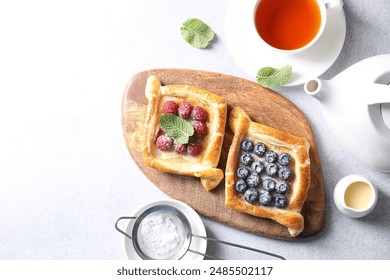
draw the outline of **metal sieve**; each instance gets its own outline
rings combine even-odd
[[[192,238],[197,238],[204,239],[208,241],[222,244],[234,247],[252,251],[285,260],[285,258],[279,255],[270,252],[225,241],[195,234],[192,231],[190,223],[186,216],[178,209],[169,205],[157,205],[148,208],[136,217],[120,217],[115,224],[115,228],[122,234],[131,240],[136,253],[143,259],[148,260],[157,260],[143,250],[138,237],[140,226],[143,220],[151,214],[159,211],[171,214],[176,217],[177,217],[181,224],[183,229],[183,241],[180,249],[173,254],[163,259],[167,260],[177,260],[182,259],[187,252],[189,252],[213,259],[221,259],[214,256],[196,251],[190,248]],[[131,236],[119,228],[118,223],[122,220],[135,220],[131,232]]]

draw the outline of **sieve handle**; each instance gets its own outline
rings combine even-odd
[[[285,258],[279,255],[269,252],[261,250],[254,248],[249,247],[238,244],[233,243],[221,240],[203,236],[192,234],[193,237],[204,239],[213,242],[218,243],[235,247],[252,251],[263,254],[275,257],[280,259],[285,260]]]
[[[121,217],[116,221],[115,226],[116,230],[118,231],[122,234],[130,239],[132,239],[131,236],[130,236],[125,232],[121,230],[118,226],[119,221],[125,219],[130,220],[138,218],[136,217]]]
[[[190,249],[187,250],[187,251],[192,253],[200,255],[204,257],[207,257],[213,260],[225,260],[214,256],[203,253]]]

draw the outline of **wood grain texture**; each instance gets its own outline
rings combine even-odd
[[[286,228],[271,220],[256,217],[235,211],[224,205],[224,179],[217,188],[208,193],[202,186],[198,178],[160,172],[144,165],[142,155],[140,151],[140,145],[144,130],[143,120],[145,115],[147,100],[144,94],[146,80],[149,75],[156,75],[164,85],[175,84],[191,85],[214,93],[223,96],[228,104],[228,116],[233,106],[238,106],[244,109],[253,121],[267,125],[294,135],[306,138],[310,142],[311,176],[311,185],[307,199],[302,210],[302,214],[305,219],[305,227],[302,233],[293,239],[308,237],[320,231],[325,226],[326,209],[325,192],[320,159],[314,135],[310,125],[302,112],[289,101],[280,95],[253,82],[239,78],[223,74],[204,71],[183,69],[155,69],[141,72],[131,78],[124,92],[122,107],[122,126],[126,144],[131,155],[137,165],[141,170],[155,185],[172,198],[185,202],[199,213],[208,217],[239,229],[275,238],[292,239]],[[233,136],[232,132],[227,126],[220,161],[218,167],[224,170],[228,152]]]

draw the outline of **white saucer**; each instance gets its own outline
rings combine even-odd
[[[225,34],[228,47],[231,54],[236,63],[248,74],[255,78],[259,69],[268,66],[279,68],[287,65],[291,65],[293,70],[293,76],[289,83],[284,86],[294,86],[302,84],[312,77],[317,77],[324,73],[334,62],[339,55],[344,44],[346,32],[346,23],[344,11],[342,7],[335,8],[334,10],[328,12],[327,24],[322,35],[315,44],[303,52],[296,54],[287,54],[271,50],[260,39],[256,31],[253,21],[254,8],[257,0],[232,0],[228,9],[225,27]]]
[[[202,236],[206,236],[206,230],[204,226],[203,222],[198,214],[191,207],[184,203],[176,200],[161,200],[159,201],[155,201],[146,205],[145,205],[132,215],[136,217],[148,208],[158,205],[167,205],[172,206],[180,210],[186,217],[189,220],[193,234],[196,234]],[[124,246],[126,255],[128,259],[135,260],[141,260],[141,259],[136,252],[130,239],[124,236]],[[207,248],[207,240],[202,239],[198,238],[193,238],[191,243],[190,248],[201,253],[205,253]],[[203,259],[203,256],[193,253],[187,252],[182,259],[185,260],[199,260]],[[132,227],[135,220],[130,220],[125,232],[131,236]]]

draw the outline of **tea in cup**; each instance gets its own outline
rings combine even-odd
[[[328,1],[326,5],[323,0],[258,0],[255,6],[254,15],[254,22],[256,30],[262,41],[270,47],[275,50],[288,53],[296,53],[305,50],[315,43],[320,37],[323,32],[326,25],[327,15],[327,11],[336,7],[344,5],[341,0]]]

